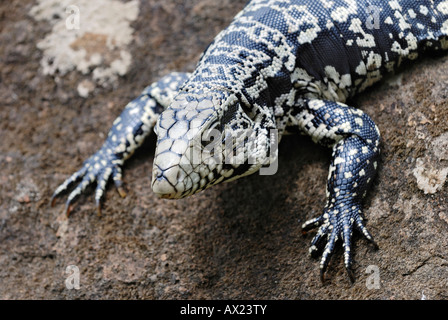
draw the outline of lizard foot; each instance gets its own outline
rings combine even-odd
[[[107,182],[111,176],[121,197],[125,197],[126,193],[123,187],[121,178],[122,174],[121,166],[122,160],[116,158],[107,146],[106,144],[101,149],[85,161],[80,169],[63,182],[54,192],[51,199],[51,206],[55,206],[56,198],[65,193],[76,183],[80,181],[76,187],[72,190],[67,199],[65,207],[65,213],[68,217],[73,208],[72,205],[73,201],[90,185],[96,182],[95,198],[98,215],[101,215],[101,203],[106,187]]]
[[[352,284],[355,279],[351,267],[352,263],[351,246],[352,232],[354,228],[361,232],[374,246],[376,250],[378,246],[365,226],[363,221],[362,212],[359,205],[354,205],[346,204],[343,206],[334,205],[325,209],[323,214],[316,218],[306,221],[301,227],[305,231],[318,227],[317,233],[311,242],[310,253],[314,258],[320,253],[323,246],[325,244],[320,262],[320,278],[323,283],[325,280],[325,272],[338,240],[342,240],[342,245],[344,249],[344,262],[346,270]]]

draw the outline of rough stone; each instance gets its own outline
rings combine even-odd
[[[158,199],[150,190],[150,181],[155,140],[153,136],[126,165],[124,175],[128,196],[123,200],[111,186],[107,193],[101,218],[96,215],[92,193],[80,197],[69,219],[63,217],[64,200],[59,200],[55,208],[50,208],[49,199],[56,186],[77,169],[102,143],[112,122],[128,101],[137,95],[145,86],[171,71],[191,71],[203,49],[243,6],[246,0],[140,1],[138,18],[132,23],[134,40],[126,46],[133,60],[126,75],[117,77],[115,89],[99,87],[84,98],[77,94],[78,84],[91,76],[74,71],[50,76],[42,73],[40,62],[45,55],[36,45],[52,32],[52,24],[45,20],[35,20],[29,13],[36,3],[30,0],[13,0],[0,3],[0,102],[0,169],[0,298],[7,299],[280,299],[448,299],[448,189],[442,183],[433,194],[420,189],[414,173],[418,159],[424,159],[439,171],[446,167],[446,135],[448,131],[448,108],[446,87],[448,83],[448,57],[427,58],[405,71],[398,81],[375,87],[350,103],[365,110],[374,120],[382,132],[382,152],[380,170],[365,206],[366,224],[381,248],[377,251],[359,236],[354,239],[354,270],[357,280],[352,286],[345,272],[340,251],[331,260],[325,285],[319,281],[318,262],[307,255],[314,231],[302,235],[299,223],[320,214],[325,201],[325,183],[328,172],[330,151],[313,144],[308,138],[293,135],[285,138],[280,146],[279,171],[273,176],[255,175],[215,187],[190,198],[174,201]],[[80,277],[80,290],[66,289],[67,266],[78,266]],[[369,285],[372,269],[379,272],[379,290]]]

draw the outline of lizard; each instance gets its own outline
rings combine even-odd
[[[107,181],[112,180],[121,196],[126,196],[122,183],[122,166],[153,130],[157,136],[151,186],[153,191],[162,198],[177,199],[192,195],[219,183],[235,180],[269,167],[279,157],[275,147],[282,137],[295,129],[332,150],[331,160],[326,188],[326,202],[321,215],[302,224],[303,231],[318,228],[309,248],[310,255],[321,255],[319,266],[322,282],[331,257],[338,243],[342,242],[344,263],[349,279],[353,282],[351,243],[353,231],[357,230],[379,248],[365,225],[363,202],[377,172],[380,150],[380,130],[365,112],[346,103],[354,96],[428,52],[442,51],[448,48],[448,0],[251,0],[226,28],[218,34],[201,56],[193,72],[172,72],[145,88],[140,96],[128,103],[124,110],[114,122],[102,147],[82,164],[81,169],[69,177],[55,190],[50,203],[54,205],[56,198],[72,189],[66,202],[65,210],[68,217],[74,201],[90,185],[96,183],[94,195],[99,213]]]

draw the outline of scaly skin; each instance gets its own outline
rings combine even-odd
[[[412,0],[381,1],[351,0],[252,0],[235,18],[228,28],[221,32],[204,53],[192,75],[172,73],[144,90],[142,95],[129,104],[115,122],[102,148],[84,163],[83,167],[56,190],[53,199],[65,191],[79,179],[83,179],[68,197],[65,211],[69,213],[73,200],[91,183],[97,182],[95,197],[98,208],[108,180],[111,175],[121,194],[121,168],[125,159],[131,155],[153,128],[158,137],[152,177],[152,190],[163,198],[180,198],[188,196],[221,182],[233,180],[256,172],[276,159],[276,152],[273,148],[273,136],[280,140],[290,127],[297,127],[316,142],[332,148],[333,152],[327,185],[327,202],[322,215],[305,223],[303,229],[319,227],[310,249],[312,255],[323,250],[320,266],[322,280],[337,240],[342,240],[344,260],[349,276],[353,281],[351,250],[352,231],[357,228],[368,240],[374,241],[362,222],[362,203],[378,167],[380,136],[378,128],[365,113],[345,104],[347,99],[359,93],[405,63],[414,60],[426,51],[445,50],[448,46],[446,37],[448,30],[448,1]]]

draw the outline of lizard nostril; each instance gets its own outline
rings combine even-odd
[[[157,168],[156,167],[153,171],[152,178],[153,176],[153,181],[155,180],[159,180],[163,178],[163,171]]]

